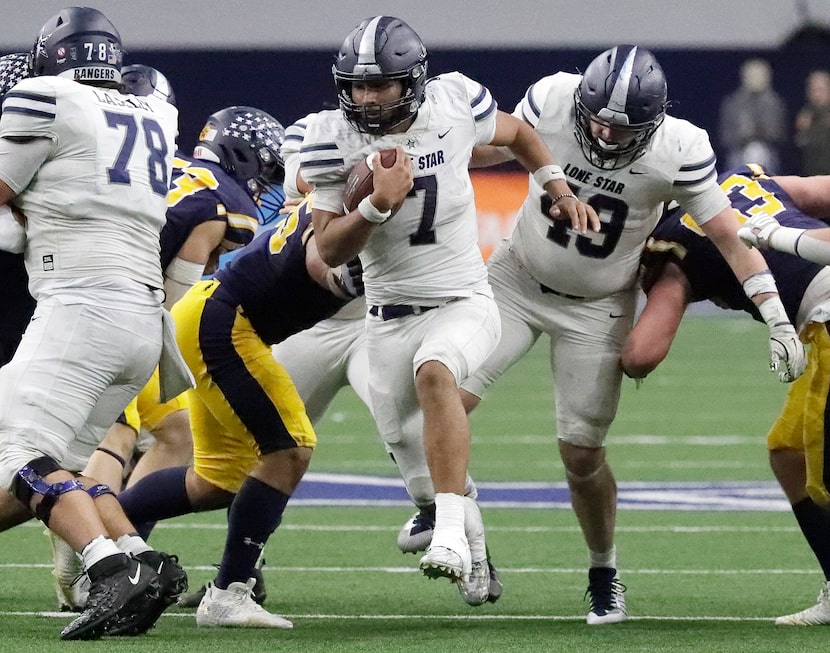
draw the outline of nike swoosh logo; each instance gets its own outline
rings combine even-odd
[[[637,175],[643,175],[648,174],[648,171],[644,170],[636,169],[633,168],[629,170],[630,174]]]
[[[441,139],[442,139],[450,132],[452,128],[448,128],[444,133],[438,134],[438,138]]]
[[[619,314],[609,313],[609,317],[612,318],[618,318],[625,317],[625,314]]]
[[[138,565],[135,572],[135,576],[128,576],[128,580],[129,580],[131,584],[136,585],[138,584],[140,577],[141,569],[141,565]]]

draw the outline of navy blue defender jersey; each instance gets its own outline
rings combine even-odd
[[[252,241],[258,226],[256,203],[238,182],[225,173],[218,164],[177,153],[174,162],[170,188],[167,199],[166,223],[161,232],[161,266],[164,271],[176,255],[195,227],[204,222],[218,220],[227,222],[225,240],[227,249],[244,246]]]
[[[731,269],[714,245],[688,216],[675,209],[664,217],[648,239],[641,261],[641,282],[646,292],[668,260],[676,263],[688,278],[692,292],[692,301],[710,300],[723,308],[746,311],[761,322],[757,308],[747,297]],[[733,208],[742,220],[762,211],[771,215],[783,225],[801,229],[826,228],[826,223],[806,215],[797,209],[787,193],[756,164],[733,169],[720,175],[718,181],[728,195]],[[795,324],[799,305],[809,284],[823,267],[792,255],[771,250],[761,252],[775,278],[783,305],[791,322]]]
[[[308,273],[306,265],[306,243],[311,234],[311,205],[307,199],[272,229],[259,234],[251,244],[241,249],[231,261],[213,276],[222,283],[212,297],[239,308],[266,344],[274,344],[329,317],[350,300],[339,298],[313,280]]]

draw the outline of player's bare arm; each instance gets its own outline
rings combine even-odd
[[[584,232],[589,228],[597,233],[600,228],[600,220],[594,209],[577,198],[568,185],[563,172],[556,164],[553,156],[539,135],[530,125],[510,114],[498,111],[495,136],[490,145],[507,147],[513,155],[528,171],[532,173],[554,202],[548,214],[553,219],[569,219],[573,229]]]
[[[816,176],[776,176],[772,179],[781,186],[784,191],[788,194],[798,208],[808,214],[823,220],[830,219],[830,175],[818,175]],[[809,234],[818,237],[815,233]]]
[[[668,353],[690,299],[690,287],[687,277],[676,264],[668,262],[661,271],[657,279],[647,291],[647,301],[636,323],[625,342],[621,356],[621,365],[626,375],[636,379],[643,378],[651,372],[664,360]]]

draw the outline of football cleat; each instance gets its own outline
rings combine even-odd
[[[107,623],[105,629],[107,635],[122,635],[133,636],[143,634],[153,627],[166,608],[175,603],[179,595],[187,590],[187,575],[183,568],[179,565],[177,556],[151,550],[137,554],[135,558],[151,567],[158,574],[159,584],[158,597],[144,605],[138,610],[131,613],[119,614]]]
[[[624,594],[626,588],[618,579],[616,569],[610,568],[598,568],[589,568],[589,585],[585,595],[586,597],[590,596],[590,608],[587,618],[587,624],[594,625],[617,623],[626,620],[627,616]]]
[[[466,604],[473,606],[478,606],[487,602],[496,603],[503,593],[503,585],[497,571],[488,558],[487,560],[473,562],[470,575],[458,582],[459,593]]]
[[[230,583],[227,589],[221,589],[214,586],[212,582],[207,585],[206,592],[197,609],[196,616],[196,622],[198,627],[237,627],[293,629],[293,622],[269,612],[253,601],[252,592],[254,584],[254,579],[250,578],[247,583],[235,582]]]
[[[159,598],[159,577],[150,566],[136,559],[120,554],[105,558],[91,567],[89,573],[91,582],[89,596],[83,612],[61,631],[60,637],[64,640],[86,640],[97,639],[106,633],[106,626],[113,620],[126,619],[131,615],[139,615]]]
[[[261,567],[266,562],[262,559],[259,560],[253,571],[252,576],[255,581],[252,591],[252,598],[258,605],[263,605],[267,597],[267,592]],[[178,600],[178,606],[186,608],[197,608],[206,592],[206,585],[202,585],[199,589],[194,592],[180,596]]]
[[[471,572],[462,578],[457,583],[459,592],[464,602],[471,606],[479,606],[487,602],[489,598],[490,575],[489,570],[489,563],[485,560],[472,562]]]
[[[411,553],[415,554],[422,551],[426,551],[431,541],[435,524],[435,504],[430,504],[429,506],[423,507],[408,520],[403,526],[399,532],[397,539],[397,544],[400,550],[404,553]]]
[[[487,601],[494,604],[501,596],[503,592],[503,584],[500,579],[499,573],[493,565],[489,557],[487,561],[489,568],[489,592]]]
[[[830,624],[830,581],[826,581],[823,586],[818,596],[816,604],[799,612],[792,614],[779,617],[775,619],[775,625],[794,626],[808,626]]]
[[[63,611],[79,612],[83,610],[89,593],[90,581],[84,570],[82,560],[73,549],[59,536],[47,528],[44,533],[50,541],[54,566],[52,572],[59,609]]]
[[[457,582],[470,574],[472,566],[470,556],[469,547],[464,539],[459,538],[451,547],[433,542],[428,548],[426,553],[421,559],[419,565],[424,575],[430,578],[447,578],[452,582]],[[448,538],[444,538],[440,541],[448,542]]]

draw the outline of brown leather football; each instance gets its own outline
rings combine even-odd
[[[370,167],[368,162],[376,153],[372,153],[364,159],[360,160],[353,168],[347,181],[343,196],[344,207],[347,213],[356,209],[361,200],[370,195],[374,191],[373,180],[373,171]],[[391,167],[397,159],[397,151],[393,149],[385,149],[379,151],[381,163],[385,167]]]

